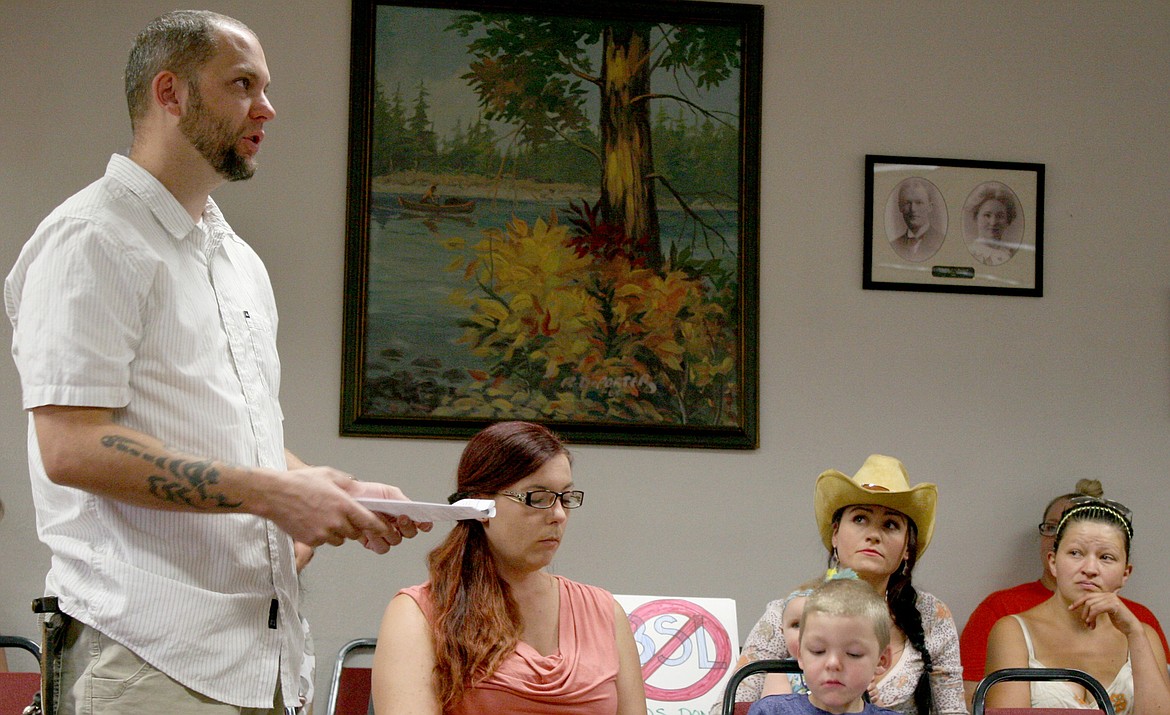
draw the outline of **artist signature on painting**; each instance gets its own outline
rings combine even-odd
[[[649,375],[626,375],[617,377],[609,376],[598,378],[590,378],[583,375],[573,376],[564,378],[561,382],[561,389],[594,390],[614,394],[636,392],[643,392],[647,394],[655,394],[658,390],[657,384]]]

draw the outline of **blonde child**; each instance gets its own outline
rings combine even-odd
[[[867,715],[891,715],[894,711],[875,706],[862,699],[873,678],[885,672],[891,661],[890,638],[891,621],[886,600],[862,580],[841,579],[828,581],[814,589],[805,602],[797,642],[798,656],[808,690],[807,696],[796,693],[768,695],[750,706],[749,715],[810,715],[860,713]]]

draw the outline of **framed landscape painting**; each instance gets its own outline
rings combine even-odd
[[[758,447],[758,236],[760,84],[763,12],[761,6],[710,2],[381,2],[357,0],[353,3],[350,140],[341,415],[342,435],[464,438],[494,421],[520,419],[544,423],[572,442],[749,449]]]

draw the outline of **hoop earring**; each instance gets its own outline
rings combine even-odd
[[[837,551],[836,547],[833,547],[831,553],[829,565],[830,565],[830,568],[836,568],[839,564],[839,560]]]

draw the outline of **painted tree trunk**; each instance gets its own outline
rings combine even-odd
[[[605,30],[600,126],[604,155],[600,200],[602,220],[623,228],[628,241],[631,257],[644,259],[647,267],[659,269],[665,264],[659,242],[659,229],[653,175],[654,168],[649,105],[651,63],[648,28],[628,25]]]

